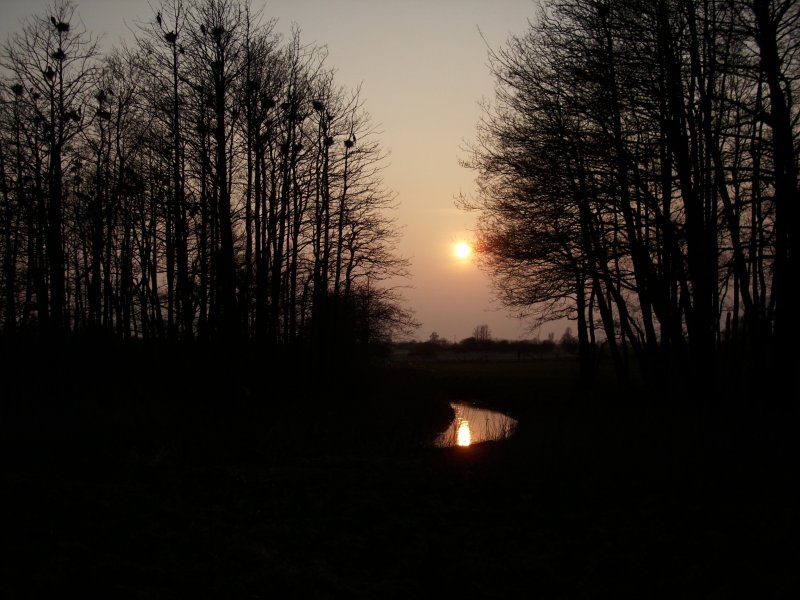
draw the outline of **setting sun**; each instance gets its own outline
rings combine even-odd
[[[454,253],[457,257],[461,259],[465,259],[469,257],[472,253],[472,249],[469,243],[465,242],[457,242],[454,247]]]

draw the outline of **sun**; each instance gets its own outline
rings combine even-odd
[[[457,258],[461,259],[465,259],[469,258],[472,253],[472,248],[469,243],[463,241],[455,244],[454,247],[454,253]]]

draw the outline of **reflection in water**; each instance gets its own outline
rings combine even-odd
[[[448,429],[441,433],[435,441],[435,445],[440,447],[465,446],[480,442],[504,439],[512,435],[517,424],[516,420],[499,412],[473,407],[467,404],[451,403],[455,413],[455,417]]]
[[[462,446],[469,446],[471,443],[471,433],[469,424],[469,420],[463,419],[458,427],[457,441],[457,445]]]

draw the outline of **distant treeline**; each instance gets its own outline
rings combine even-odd
[[[798,276],[800,110],[800,3],[784,0],[548,0],[528,30],[491,54],[491,69],[496,81],[496,100],[485,109],[467,165],[479,172],[479,194],[463,200],[466,207],[480,211],[480,249],[503,303],[546,320],[567,316],[575,320],[584,380],[590,382],[600,341],[605,343],[621,380],[626,380],[634,363],[648,382],[660,388],[692,391],[700,402],[714,401],[713,387],[724,380],[734,388],[747,375],[756,387],[775,380],[797,391],[799,320],[795,287]]]
[[[505,354],[514,355],[518,358],[543,357],[557,354],[560,355],[577,356],[578,348],[577,340],[568,328],[557,342],[552,334],[548,339],[512,340],[484,338],[472,336],[453,343],[448,342],[440,338],[426,341],[414,341],[398,342],[393,345],[393,349],[407,352],[410,356],[425,357],[432,357],[444,352],[469,355],[476,353],[496,355]]]
[[[408,261],[395,253],[399,232],[394,222],[395,195],[383,185],[384,156],[358,90],[338,88],[322,47],[302,44],[297,30],[285,39],[273,32],[275,22],[260,16],[245,0],[165,0],[143,21],[126,45],[101,56],[92,36],[81,30],[74,6],[67,0],[57,0],[45,14],[31,17],[3,45],[0,54],[0,252],[2,259],[0,326],[4,334],[99,334],[106,337],[175,340],[259,340],[272,345],[356,345],[384,339],[414,323],[395,290],[381,285],[388,278],[407,274]]]

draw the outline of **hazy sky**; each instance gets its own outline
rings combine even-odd
[[[494,338],[531,337],[524,323],[510,317],[492,302],[488,277],[471,261],[458,261],[452,252],[455,241],[471,238],[476,215],[457,210],[453,199],[460,193],[473,193],[475,173],[458,166],[464,143],[472,139],[480,113],[479,101],[493,97],[493,82],[487,68],[487,45],[497,49],[510,35],[523,32],[536,14],[538,0],[252,0],[253,8],[264,6],[264,16],[278,18],[277,31],[288,33],[293,23],[300,29],[302,41],[328,47],[328,65],[336,69],[338,84],[352,88],[361,84],[365,106],[381,132],[380,142],[389,155],[385,178],[386,186],[396,192],[401,206],[396,215],[404,231],[399,253],[412,259],[410,286],[403,294],[422,325],[415,337],[426,340],[433,331],[451,341],[468,337],[477,325],[488,324]],[[77,12],[90,32],[104,35],[103,48],[111,48],[139,20],[151,19],[158,0],[75,0]],[[43,0],[0,0],[0,32],[4,41],[9,31],[17,30],[22,17],[43,13],[51,2]],[[538,333],[544,338],[552,329],[560,337],[564,323]]]

